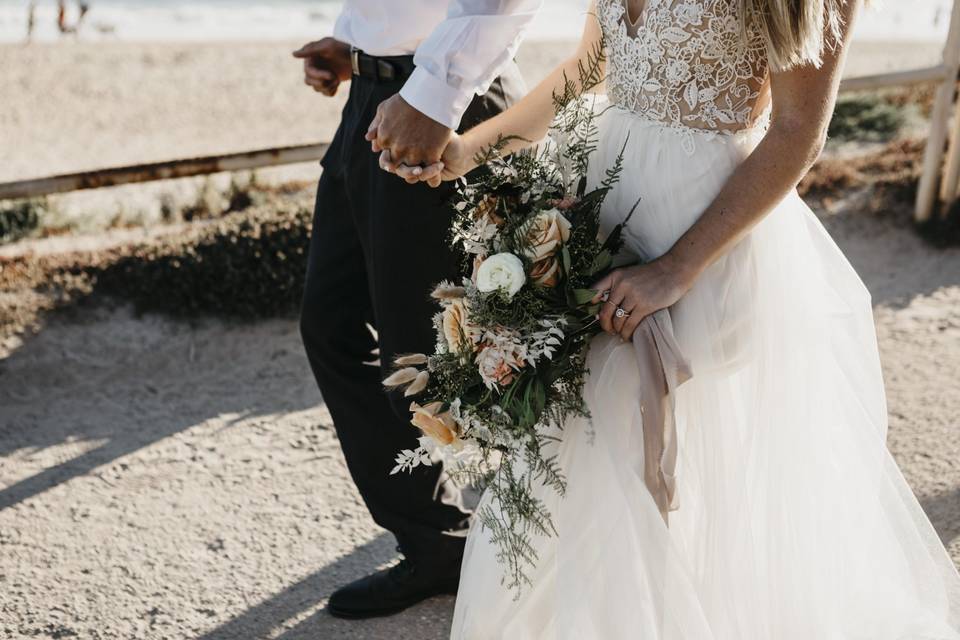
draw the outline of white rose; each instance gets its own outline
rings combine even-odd
[[[485,259],[477,270],[476,281],[477,288],[482,292],[490,292],[502,289],[510,298],[522,288],[526,281],[523,263],[518,257],[510,253],[498,253]]]

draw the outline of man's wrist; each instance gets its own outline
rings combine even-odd
[[[404,101],[426,116],[452,130],[457,130],[463,114],[473,99],[473,94],[463,92],[450,86],[432,75],[422,67],[417,67],[399,92]]]

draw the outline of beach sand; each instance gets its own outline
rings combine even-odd
[[[289,55],[301,42],[278,43],[210,44],[182,44],[66,43],[58,45],[0,45],[0,182],[114,166],[330,140],[336,128],[346,91],[329,100],[303,86],[300,64]],[[935,64],[941,46],[929,43],[862,43],[852,49],[848,73],[861,74]],[[517,60],[532,85],[572,50],[573,43],[529,43],[521,49]]]
[[[331,590],[394,558],[393,540],[371,522],[349,478],[328,413],[309,373],[294,318],[242,324],[210,320],[181,322],[103,303],[70,308],[49,316],[38,333],[8,341],[0,349],[0,637],[199,639],[438,639],[446,637],[453,600],[440,597],[390,619],[351,623],[333,619],[322,610]],[[341,99],[326,100],[305,89],[289,53],[298,43],[225,45],[79,45],[0,48],[0,181],[119,164],[325,140],[333,133]],[[824,222],[872,291],[889,400],[891,449],[954,558],[960,557],[960,249],[931,250],[900,217],[863,215],[855,201],[835,202]],[[932,62],[939,48],[877,46],[859,49],[852,62],[855,73]],[[152,202],[169,184],[67,201],[77,216],[96,213],[83,207],[98,202]],[[527,46],[519,60],[532,80],[565,53],[567,45]],[[102,243],[101,236],[34,241],[10,246],[60,252]],[[294,167],[293,174],[316,178],[317,166]]]
[[[333,99],[322,97],[303,85],[300,63],[289,54],[304,43],[292,41],[275,43],[105,43],[65,42],[58,44],[0,45],[0,182],[141,163],[328,141],[335,131],[348,87]],[[49,201],[56,211],[52,224],[95,232],[111,224],[149,224],[160,219],[164,207],[177,209],[195,201],[207,180],[222,191],[230,177],[221,175],[53,196]],[[937,43],[879,43],[855,42],[847,73],[857,75],[936,64],[942,47]],[[534,42],[523,45],[517,59],[531,86],[573,50],[574,42]],[[316,180],[320,170],[315,162],[256,172],[262,181]]]

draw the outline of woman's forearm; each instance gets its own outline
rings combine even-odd
[[[545,136],[555,115],[554,96],[563,93],[566,78],[576,78],[577,70],[577,58],[572,58],[559,66],[516,104],[509,109],[478,125],[464,134],[464,141],[473,153],[479,153],[495,144],[502,138],[512,137],[502,148],[504,155],[521,150],[534,144]]]
[[[502,138],[511,138],[501,150],[505,155],[533,145],[544,137],[556,114],[554,97],[565,95],[568,82],[572,83],[577,95],[594,87],[582,87],[581,80],[581,66],[598,65],[598,74],[602,79],[606,65],[602,58],[602,35],[595,16],[595,6],[592,2],[587,15],[583,34],[575,54],[559,65],[517,104],[493,118],[485,121],[463,135],[467,149],[473,154],[478,154],[495,144]]]
[[[822,65],[818,69],[810,65],[771,74],[773,109],[771,128],[750,156],[736,169],[728,182],[700,218],[677,242],[663,258],[669,268],[676,272],[683,286],[689,287],[700,273],[733,247],[755,225],[783,200],[807,173],[821,152],[836,101],[844,62],[854,21],[860,6],[860,0],[848,0],[843,8],[845,25],[842,41],[836,43],[825,53]]]

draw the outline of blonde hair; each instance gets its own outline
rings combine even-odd
[[[818,66],[822,63],[824,52],[827,48],[831,49],[840,42],[843,24],[842,7],[848,0],[739,0],[743,31],[747,33],[754,30],[759,33],[765,43],[771,69],[781,71],[808,64]]]

